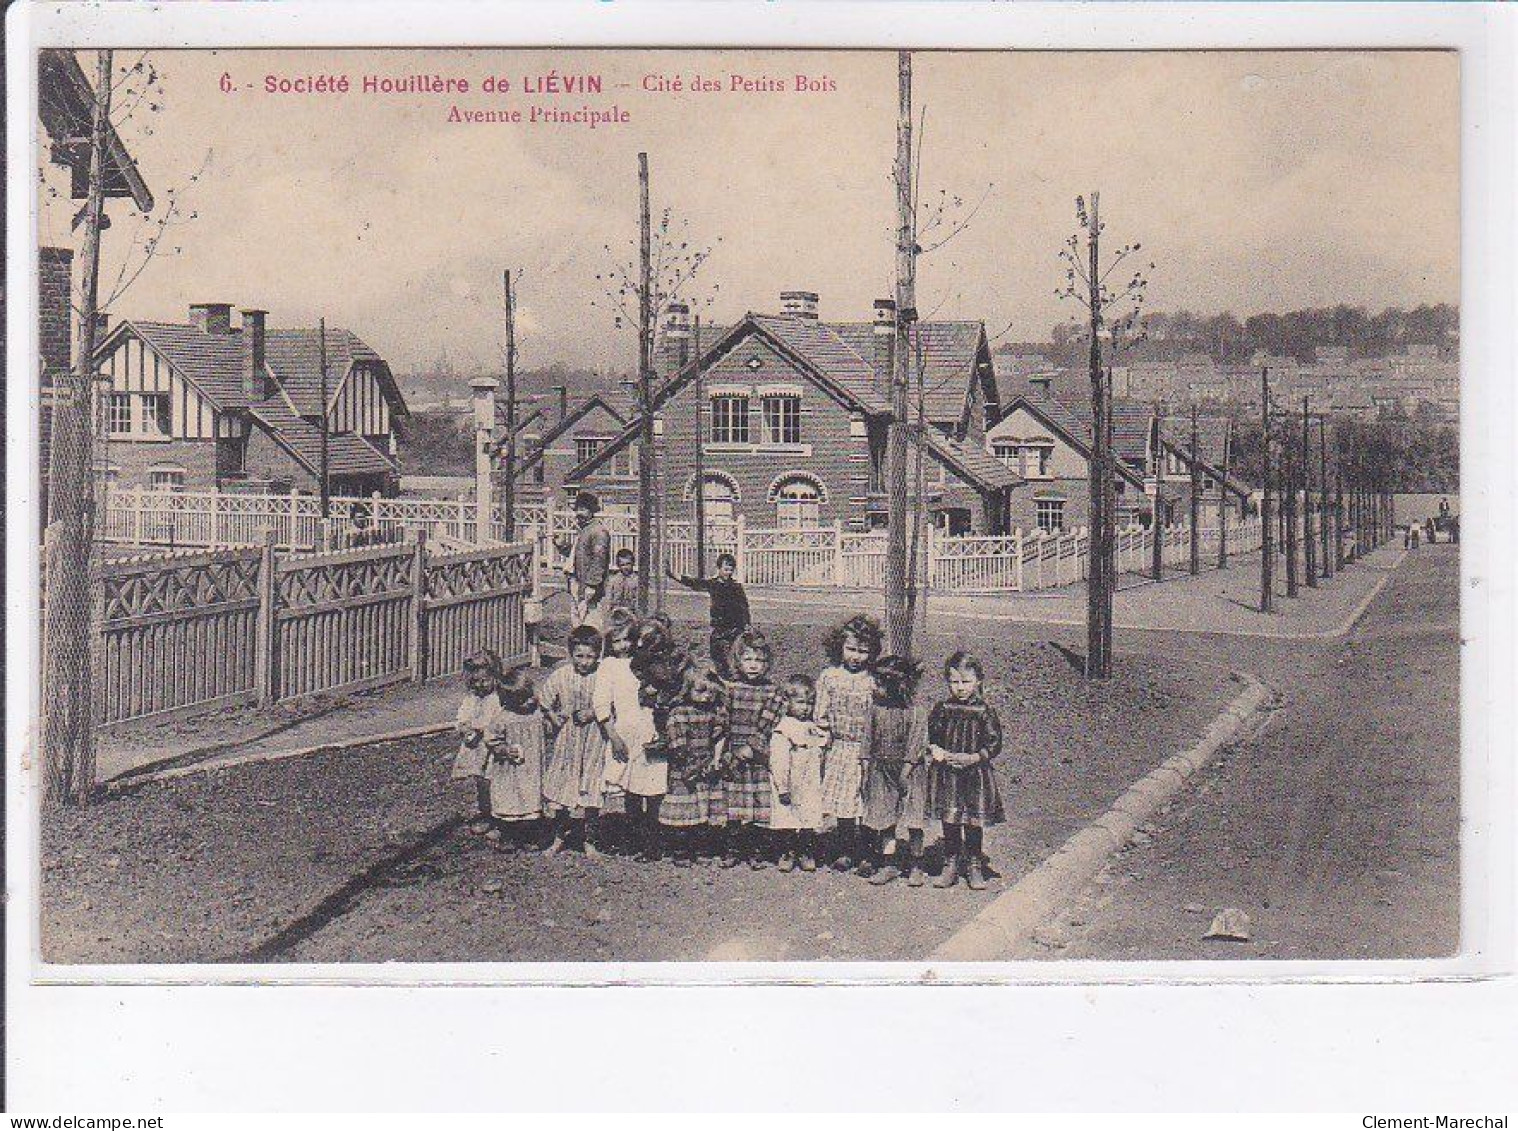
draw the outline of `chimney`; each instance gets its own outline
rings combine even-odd
[[[232,333],[231,318],[231,303],[198,303],[189,305],[189,314],[191,323],[203,332],[210,334],[226,335]]]
[[[873,364],[882,391],[890,389],[892,352],[896,326],[896,305],[893,299],[881,298],[873,302]]]
[[[780,295],[781,312],[783,316],[814,322],[818,320],[819,295],[813,291],[782,291]]]
[[[561,422],[568,418],[568,392],[566,384],[553,385],[553,391],[556,395],[558,412],[557,421]]]
[[[241,373],[244,394],[250,402],[262,401],[268,394],[265,372],[266,340],[265,325],[266,311],[245,308],[241,313]]]
[[[689,359],[690,316],[688,304],[676,301],[669,305],[664,328],[662,347],[664,376],[669,376],[681,370]]]

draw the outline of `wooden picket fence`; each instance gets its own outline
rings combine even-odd
[[[465,657],[483,647],[493,648],[508,664],[528,659],[527,604],[535,584],[534,546],[520,543],[441,553],[430,551],[425,535],[407,543],[315,554],[281,554],[271,533],[261,546],[140,556],[101,563],[94,578],[98,630],[95,663],[98,720],[104,725],[181,711],[252,702],[269,703],[322,693],[352,693],[403,680],[424,680],[459,672]]]
[[[806,529],[750,528],[741,518],[708,526],[705,549],[707,573],[712,572],[718,553],[734,554],[739,578],[751,587],[878,589],[884,586],[887,538],[885,532],[850,532],[840,524]],[[919,551],[930,586],[935,592],[977,594],[1032,591],[1059,587],[1083,581],[1089,573],[1089,534],[1085,529],[1021,532],[996,535],[946,535],[929,527]],[[575,527],[573,513],[539,509],[518,520],[517,532],[537,545],[539,561],[548,572],[562,570]],[[1137,525],[1117,531],[1117,557],[1119,572],[1141,574],[1152,569],[1154,532]],[[664,523],[663,544],[665,563],[678,574],[695,573],[695,546],[691,523]],[[1164,528],[1162,554],[1166,567],[1186,566],[1190,553],[1190,526],[1179,524]],[[1259,520],[1252,518],[1227,524],[1229,555],[1250,554],[1260,547]],[[613,550],[636,547],[636,515],[618,513],[601,516],[612,537]],[[1216,568],[1220,532],[1213,526],[1201,530],[1202,567]]]

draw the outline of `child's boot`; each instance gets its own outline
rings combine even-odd
[[[980,854],[967,851],[964,866],[967,887],[971,890],[977,891],[985,889],[986,883],[982,869]]]
[[[946,889],[954,887],[960,876],[960,858],[958,853],[950,853],[945,856],[943,869],[938,878],[934,881],[933,886],[939,889]]]

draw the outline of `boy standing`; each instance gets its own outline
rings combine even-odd
[[[624,548],[617,551],[615,558],[615,570],[607,576],[604,601],[609,615],[619,607],[635,613],[637,609],[640,580],[635,572],[635,558],[632,549]]]
[[[666,566],[667,575],[689,589],[706,592],[710,598],[711,656],[721,678],[725,681],[732,677],[730,651],[734,641],[751,625],[750,611],[744,587],[735,579],[736,559],[731,553],[721,553],[717,559],[717,575],[709,578],[678,576]]]

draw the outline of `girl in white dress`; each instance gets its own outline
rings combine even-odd
[[[784,842],[778,869],[790,873],[799,863],[802,871],[816,871],[816,838],[823,822],[822,779],[824,752],[832,738],[828,730],[813,719],[815,695],[812,679],[796,674],[785,681],[786,711],[770,734],[769,765],[772,790],[770,826]]]
[[[593,696],[593,709],[608,747],[605,783],[625,795],[627,813],[636,828],[640,856],[650,856],[649,825],[656,826],[658,802],[667,791],[668,765],[663,759],[650,760],[644,748],[657,736],[653,709],[642,702],[640,680],[633,672],[629,655],[636,624],[614,627],[607,637],[610,654],[598,668]]]

